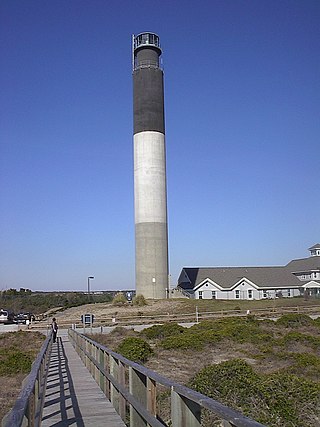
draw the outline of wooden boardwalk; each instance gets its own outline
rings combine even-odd
[[[46,390],[46,392],[41,427],[63,427],[68,426],[91,427],[125,427],[124,423],[116,412],[86,368],[70,342],[67,336],[58,337],[57,343],[53,344]]]

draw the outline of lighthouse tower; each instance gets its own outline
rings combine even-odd
[[[136,294],[141,294],[146,298],[162,299],[168,297],[168,243],[167,218],[166,163],[164,107],[163,72],[160,65],[160,57],[162,53],[159,37],[155,33],[146,32],[133,36],[132,45],[133,79],[134,163],[134,192],[135,214],[135,256],[136,278]]]

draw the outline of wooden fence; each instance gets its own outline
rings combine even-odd
[[[263,425],[244,416],[238,412],[225,406],[214,400],[157,374],[157,373],[127,359],[74,330],[69,329],[69,337],[81,359],[96,381],[106,396],[111,402],[123,420],[131,427],[201,427],[201,415],[205,409],[214,414],[224,427],[264,427]],[[170,420],[162,420],[157,408],[157,393],[161,389],[165,389],[170,397]]]
[[[50,333],[43,344],[37,358],[34,362],[30,373],[23,382],[21,391],[12,409],[2,420],[2,427],[38,427],[41,423],[42,413],[44,402],[45,392],[52,345],[52,334]],[[7,385],[2,384],[2,388]]]
[[[260,309],[250,309],[250,314],[246,308],[246,310],[237,309],[229,310],[223,310],[208,312],[201,312],[197,309],[193,312],[187,313],[147,314],[124,316],[95,316],[95,318],[92,326],[124,326],[160,323],[168,322],[191,323],[197,323],[204,320],[211,320],[224,317],[230,317],[234,316],[243,317],[249,314],[254,315],[259,319],[262,318],[278,318],[284,314],[293,313],[312,315],[320,315],[320,305],[316,306],[274,307],[268,307]],[[59,328],[68,328],[75,324],[77,328],[83,326],[79,318],[64,320],[62,317],[59,321]],[[38,329],[41,325],[36,323],[31,326]],[[94,305],[92,308],[92,314],[94,314]]]

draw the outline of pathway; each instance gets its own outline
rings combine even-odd
[[[44,406],[41,427],[63,427],[67,426],[90,427],[125,427],[125,425],[115,410],[82,362],[80,358],[74,349],[67,336],[63,335],[58,338],[57,343],[53,344],[48,376]]]

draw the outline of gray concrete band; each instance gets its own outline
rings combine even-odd
[[[136,255],[136,286],[136,293],[144,295],[145,298],[162,299],[167,297],[168,277],[168,263],[167,230],[167,224],[163,223],[151,223],[149,222],[136,224],[135,229]]]

